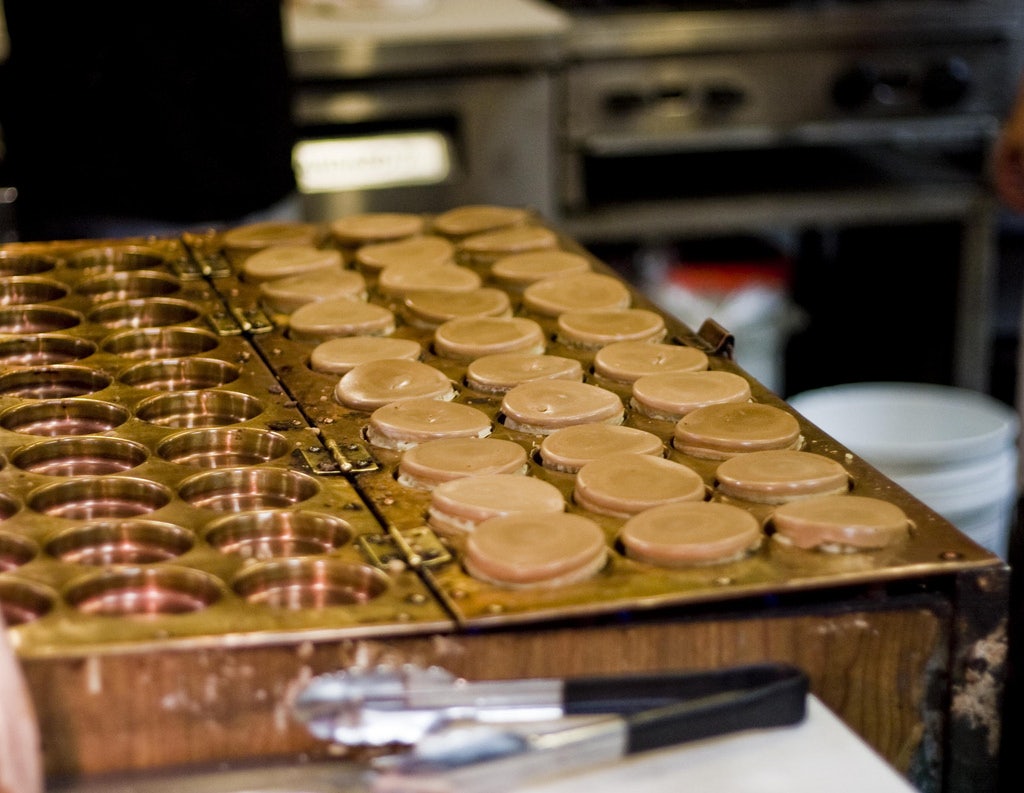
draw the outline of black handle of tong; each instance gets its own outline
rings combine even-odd
[[[627,754],[644,751],[742,730],[797,724],[804,718],[809,684],[806,675],[798,668],[786,664],[766,663],[694,673],[641,675],[637,676],[570,678],[564,681],[564,709],[567,714],[617,713],[623,717],[628,727]]]

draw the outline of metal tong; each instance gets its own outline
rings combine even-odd
[[[315,678],[295,699],[292,712],[318,738],[349,746],[412,745],[410,751],[378,758],[373,762],[372,788],[379,793],[496,793],[552,773],[576,770],[644,751],[737,731],[795,724],[804,719],[808,684],[805,673],[789,665],[769,663],[694,673],[662,673],[620,676],[469,682],[438,668],[403,667],[348,670]]]

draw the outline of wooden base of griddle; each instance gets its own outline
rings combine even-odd
[[[920,790],[995,790],[1000,701],[1006,645],[1005,603],[1009,571],[997,567],[893,585],[667,611],[638,612],[617,617],[468,633],[379,636],[345,640],[282,642],[250,647],[214,647],[153,653],[109,653],[72,659],[26,659],[26,673],[38,710],[48,772],[54,779],[185,765],[208,766],[257,761],[278,762],[337,753],[313,739],[289,717],[289,697],[314,674],[374,663],[438,664],[469,679],[563,676],[720,667],[764,660],[792,662],[808,672],[812,691]]]

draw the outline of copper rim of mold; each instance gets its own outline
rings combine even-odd
[[[197,357],[185,357],[150,360],[131,366],[120,375],[119,381],[127,385],[143,388],[170,391],[189,391],[213,388],[228,384],[238,379],[240,372],[237,366],[218,359]]]
[[[228,468],[193,475],[181,483],[178,492],[181,498],[194,506],[219,511],[241,511],[257,509],[285,507],[310,499],[319,493],[321,487],[314,477],[291,470],[268,467]]]
[[[67,266],[72,269],[85,270],[112,270],[117,271],[158,269],[166,264],[166,257],[155,248],[137,245],[122,244],[120,245],[98,246],[85,249],[71,254],[67,259]]]
[[[13,337],[0,341],[0,365],[9,366],[33,366],[64,363],[84,359],[95,353],[97,348],[94,343],[85,339],[56,335],[37,334],[37,335]]]
[[[64,330],[78,326],[83,320],[82,315],[75,311],[57,306],[15,305],[0,307],[0,333],[41,333]]]
[[[20,508],[19,502],[12,497],[4,493],[0,493],[0,521],[6,520],[16,514]]]
[[[180,280],[171,275],[155,271],[142,270],[116,272],[91,278],[79,284],[76,288],[76,292],[96,302],[119,301],[171,295],[181,290]]]
[[[114,476],[80,477],[40,487],[28,495],[26,503],[34,511],[53,517],[82,520],[134,517],[157,510],[169,503],[174,494],[162,484],[139,478]]]
[[[46,278],[16,275],[0,281],[0,306],[7,306],[24,305],[49,302],[61,299],[68,294],[68,289],[59,282]]]
[[[71,439],[59,438],[38,442],[14,450],[10,456],[11,463],[18,468],[38,474],[57,476],[101,475],[122,472],[139,466],[148,459],[149,453],[144,445],[130,440],[105,436],[80,436]]]
[[[291,559],[268,561],[248,568],[234,579],[233,588],[246,601],[284,609],[302,609],[365,604],[381,595],[389,588],[389,580],[383,572],[367,565],[338,560],[303,557]]]
[[[223,598],[224,588],[215,577],[198,570],[173,566],[114,568],[79,579],[68,585],[64,591],[64,598],[74,609],[86,614],[106,616],[153,616],[191,613],[201,611]]]
[[[222,553],[236,555],[247,559],[266,560],[273,558],[315,555],[328,553],[349,543],[353,536],[353,530],[347,522],[333,515],[302,509],[296,510],[266,510],[242,513],[219,519],[210,524],[205,538],[209,545]]]
[[[186,554],[194,545],[194,536],[190,531],[172,523],[142,519],[126,519],[93,522],[89,524],[64,530],[47,542],[45,546],[46,554],[66,562],[84,565],[105,566],[119,564],[144,564],[165,561]]]
[[[24,565],[33,560],[39,554],[39,549],[35,542],[28,538],[7,532],[0,532],[0,572],[8,572]]]
[[[130,412],[122,406],[104,401],[88,399],[54,399],[12,407],[0,414],[0,427],[14,432],[38,436],[83,435],[111,430],[125,423],[130,418]]]
[[[101,347],[104,352],[135,360],[193,356],[212,351],[219,346],[220,341],[215,334],[200,328],[176,327],[162,327],[124,330],[114,334],[103,340]]]
[[[105,373],[88,367],[66,364],[56,364],[43,367],[35,367],[13,370],[0,374],[0,395],[38,399],[50,399],[82,396],[100,391],[111,385],[113,379]]]
[[[137,406],[136,416],[141,420],[154,425],[181,429],[224,426],[254,419],[263,412],[263,406],[257,398],[240,392],[217,390],[196,390],[163,394],[146,399]]]
[[[196,320],[200,315],[199,309],[190,302],[172,298],[140,298],[108,303],[93,309],[88,316],[89,321],[111,328],[140,328],[172,325]]]
[[[2,614],[4,623],[9,627],[25,624],[45,616],[52,610],[58,598],[57,594],[49,588],[37,583],[13,578],[2,578],[0,582],[0,614]]]
[[[285,437],[273,431],[254,428],[241,427],[237,428],[206,428],[181,432],[167,438],[158,445],[156,451],[160,457],[174,463],[205,468],[217,468],[256,465],[281,457],[288,452],[291,446]]]
[[[8,250],[0,250],[0,276],[29,275],[47,272],[56,268],[59,260],[55,257],[37,253],[19,252]]]

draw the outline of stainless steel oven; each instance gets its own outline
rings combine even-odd
[[[566,46],[558,202],[562,224],[579,239],[617,255],[637,280],[656,283],[657,273],[695,238],[745,234],[783,235],[797,266],[794,288],[813,286],[804,302],[811,313],[809,328],[800,335],[794,368],[809,376],[794,387],[827,385],[829,379],[941,379],[986,391],[991,349],[996,208],[985,182],[987,153],[1021,71],[1022,3],[1014,0],[552,0],[572,18]],[[916,351],[888,369],[860,365],[869,352],[894,347]],[[853,333],[851,323],[866,319],[866,332]]]
[[[293,157],[306,217],[317,221],[363,211],[436,211],[467,203],[499,203],[532,206],[549,217],[554,216],[557,128],[556,75],[567,18],[555,8],[532,0],[492,3],[452,0],[444,2],[347,4],[297,3],[291,7],[287,28],[296,81],[295,113],[300,138]]]

